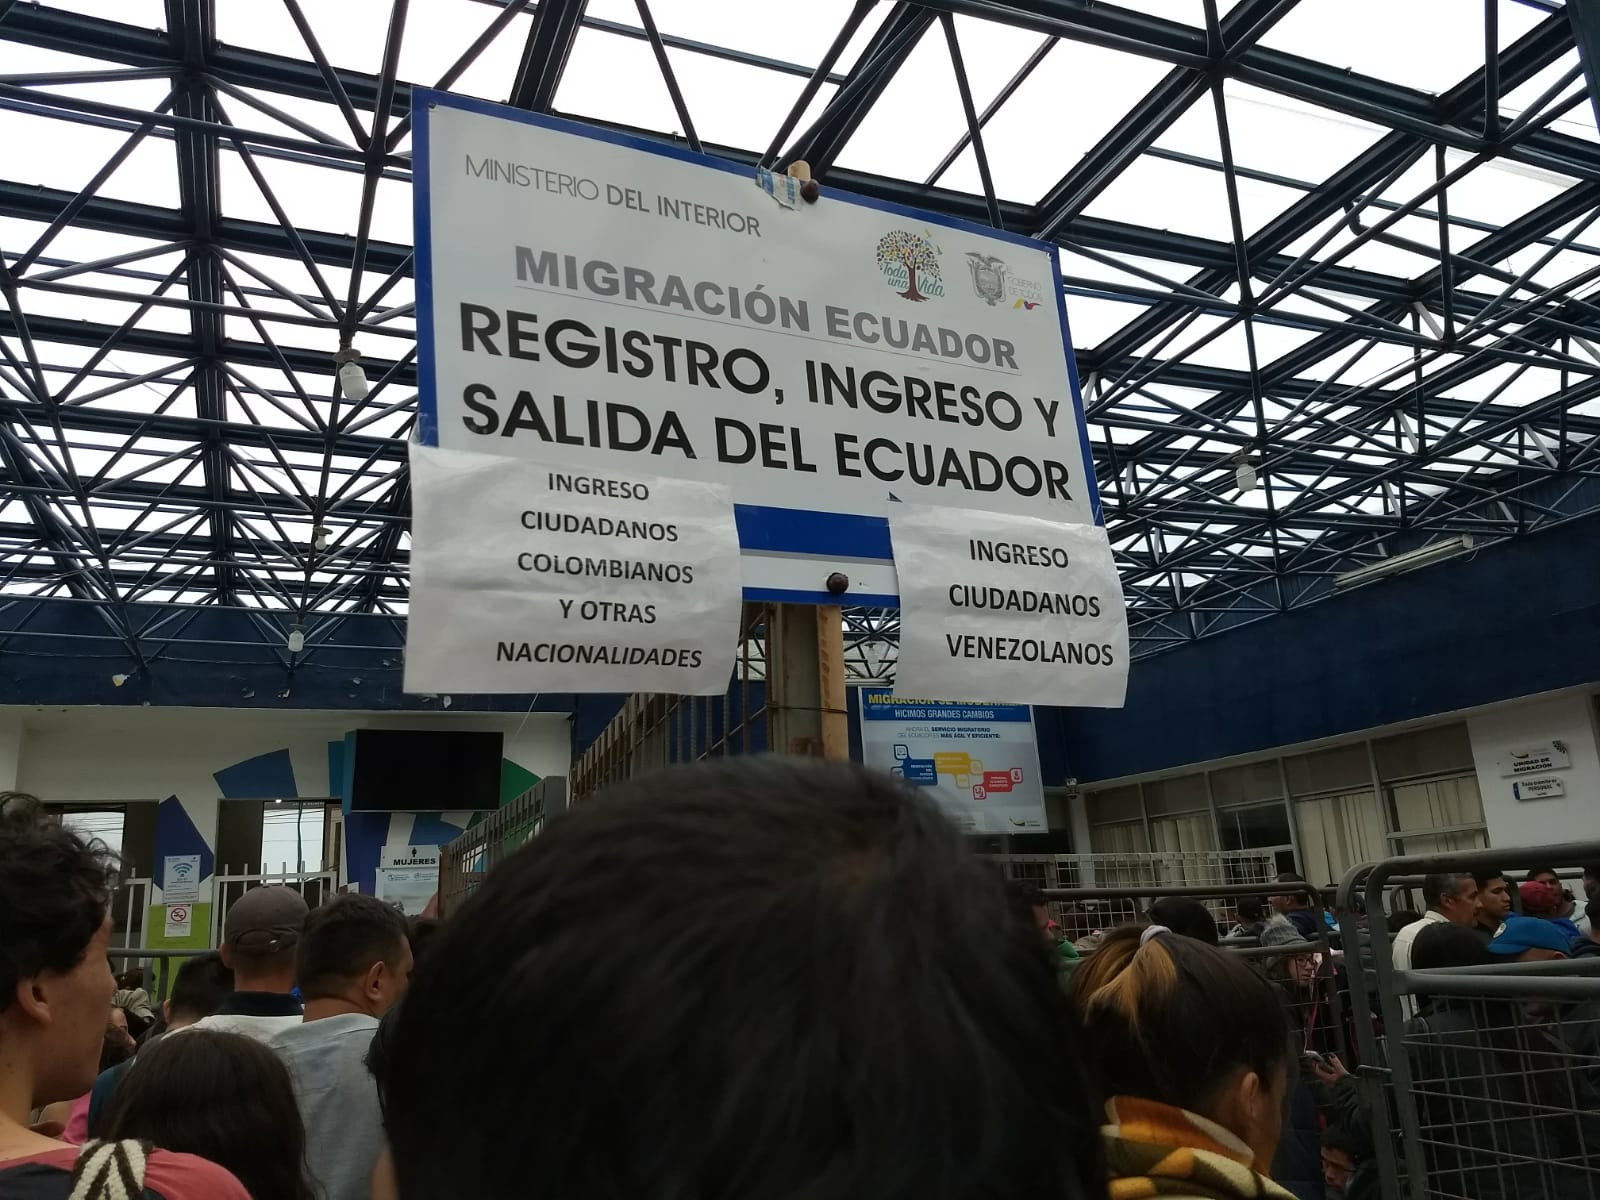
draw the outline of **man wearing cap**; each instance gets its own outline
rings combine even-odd
[[[294,995],[296,948],[309,911],[301,894],[286,886],[252,888],[233,904],[225,917],[222,962],[234,971],[235,991],[215,1013],[191,1027],[238,1033],[265,1042],[302,1022],[302,1002]]]
[[[1491,954],[1521,962],[1556,960],[1570,957],[1571,940],[1566,932],[1551,921],[1539,918],[1512,914],[1501,925],[1488,946]]]
[[[1570,941],[1576,941],[1584,935],[1572,918],[1576,907],[1571,892],[1564,884],[1555,870],[1546,868],[1531,873],[1528,880],[1519,889],[1524,913],[1545,918],[1568,934]]]

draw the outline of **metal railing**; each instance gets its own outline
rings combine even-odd
[[[291,888],[301,894],[310,908],[315,909],[339,889],[337,872],[330,870],[310,872],[302,871],[231,873],[225,868],[212,877],[212,902],[208,944],[214,948],[221,945],[225,913],[245,892],[260,886],[281,886]]]
[[[768,748],[768,640],[775,623],[778,605],[745,603],[742,610],[739,653],[729,691],[716,697],[641,694],[629,695],[621,710],[572,766],[570,779],[573,803],[586,800],[608,785],[647,770],[726,755],[761,753]]]
[[[1347,921],[1346,940],[1359,951],[1345,954],[1354,1005],[1373,1009],[1377,1021],[1357,1023],[1359,1108],[1368,1125],[1378,1187],[1385,1200],[1512,1200],[1523,1197],[1600,1200],[1600,1019],[1600,958],[1495,963],[1426,969],[1396,970],[1386,904],[1409,893],[1428,874],[1533,868],[1600,860],[1600,842],[1397,857],[1351,869],[1339,887],[1338,906],[1346,914],[1365,909],[1360,925]]]
[[[442,849],[440,862],[439,903],[441,916],[453,912],[478,887],[489,870],[541,831],[546,822],[565,809],[568,801],[567,780],[561,777],[546,777],[529,790],[494,812],[491,816],[464,832]]]
[[[1079,890],[1092,887],[1121,889],[1097,901],[1052,901],[1052,916],[1065,927],[1090,926],[1101,929],[1142,919],[1144,909],[1136,901],[1154,888],[1180,888],[1172,895],[1191,895],[1207,903],[1220,923],[1231,924],[1236,916],[1232,905],[1220,897],[1202,898],[1201,889],[1225,885],[1253,885],[1235,896],[1262,897],[1279,889],[1273,882],[1278,873],[1277,855],[1288,846],[1236,851],[1200,851],[1184,853],[1008,854],[984,856],[998,865],[1010,879],[1033,884],[1045,890]],[[1093,931],[1087,928],[1077,937]]]

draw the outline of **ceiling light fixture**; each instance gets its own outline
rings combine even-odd
[[[1475,541],[1471,534],[1463,534],[1445,540],[1382,559],[1336,576],[1333,581],[1333,588],[1340,591],[1449,559],[1471,551],[1475,548]]]
[[[345,398],[357,401],[364,399],[369,394],[370,386],[360,362],[360,353],[348,345],[341,348],[334,356],[341,391]]]
[[[1240,451],[1234,460],[1236,486],[1241,493],[1253,491],[1258,487],[1260,480],[1260,473],[1249,449]]]
[[[301,625],[296,625],[290,631],[287,638],[287,645],[291,653],[298,654],[304,650],[306,642],[305,634]]]
[[[327,528],[319,525],[314,528],[313,533],[313,545],[315,550],[320,553],[326,551],[329,543],[329,532]]]

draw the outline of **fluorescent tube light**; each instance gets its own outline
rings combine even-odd
[[[1473,550],[1475,543],[1471,534],[1464,534],[1379,560],[1336,576],[1333,581],[1334,590],[1343,590],[1449,559]]]

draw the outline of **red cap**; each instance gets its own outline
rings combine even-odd
[[[1536,881],[1520,884],[1520,893],[1523,909],[1526,914],[1534,916],[1542,916],[1554,914],[1559,906],[1559,896],[1556,890],[1545,883]]]

